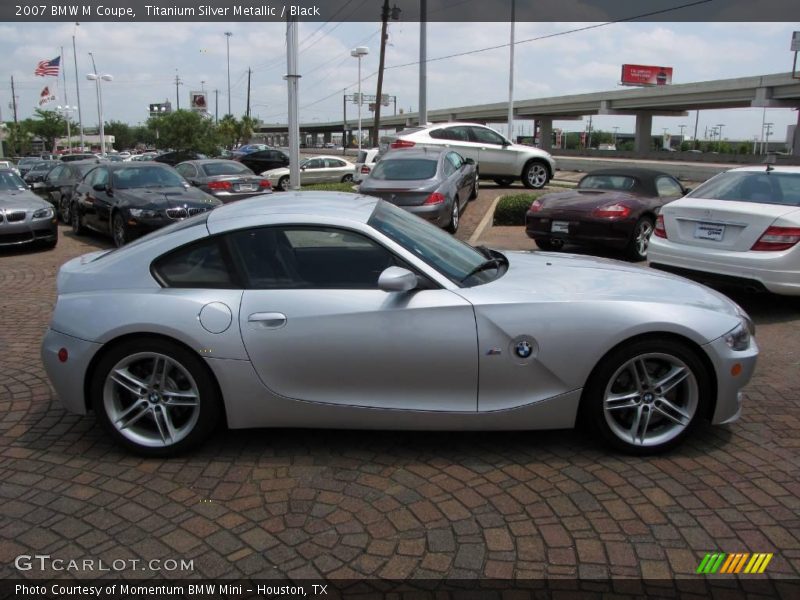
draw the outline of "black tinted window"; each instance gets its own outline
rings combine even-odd
[[[687,197],[771,204],[781,204],[795,206],[800,206],[800,173],[768,171],[764,170],[755,171],[729,171],[718,175],[707,181],[690,193]]]
[[[429,179],[435,176],[437,168],[437,161],[430,159],[390,159],[385,158],[374,167],[370,175],[371,179],[382,180],[416,180]]]
[[[163,284],[168,287],[189,288],[219,288],[234,289],[239,287],[234,282],[235,278],[230,270],[219,239],[213,238],[196,242],[172,252],[156,261],[154,265],[154,271]]]
[[[254,174],[249,168],[242,164],[234,161],[221,161],[219,162],[203,164],[201,167],[207,176],[230,175],[241,175]]]

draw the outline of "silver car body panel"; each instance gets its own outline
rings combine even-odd
[[[600,359],[616,345],[640,334],[672,334],[684,337],[703,349],[713,367],[717,388],[715,423],[731,422],[740,413],[739,394],[752,373],[758,348],[753,341],[746,351],[731,351],[722,337],[742,322],[736,306],[716,292],[678,277],[615,261],[560,254],[509,252],[509,271],[489,283],[465,289],[454,283],[412,253],[366,224],[378,200],[353,194],[287,192],[268,204],[256,198],[217,208],[193,226],[183,225],[167,235],[157,234],[110,253],[96,252],[65,263],[58,276],[59,298],[41,351],[46,369],[67,409],[85,413],[84,382],[88,365],[103,345],[128,334],[155,334],[174,338],[204,358],[219,382],[230,427],[292,426],[433,429],[543,429],[573,426],[585,382]],[[343,227],[369,235],[440,287],[403,293],[372,290],[198,290],[161,288],[149,270],[153,260],[174,248],[214,233],[283,223]],[[520,341],[534,350],[523,359],[516,352]],[[69,351],[69,362],[60,363],[57,354],[62,347]]]

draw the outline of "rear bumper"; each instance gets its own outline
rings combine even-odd
[[[560,240],[567,243],[582,244],[598,244],[612,247],[623,248],[628,244],[637,219],[611,220],[606,219],[577,218],[564,215],[563,219],[557,215],[553,216],[543,216],[527,213],[526,218],[526,233],[528,237],[551,240]],[[552,230],[554,221],[568,223],[568,233],[556,232]]]
[[[101,348],[101,344],[91,342],[48,329],[43,340],[41,350],[41,356],[45,369],[61,403],[68,411],[79,414],[87,414],[87,404],[85,396],[85,378],[89,364],[97,352]],[[58,353],[62,348],[66,350],[68,357],[65,362],[61,362],[58,357]]]
[[[787,295],[800,295],[800,247],[782,252],[740,252],[717,250],[704,248],[698,253],[697,248],[679,244],[653,236],[649,248],[649,259],[652,267],[676,273],[701,282],[724,284]]]
[[[399,206],[399,207],[441,227],[448,226],[450,214],[450,210],[447,202],[435,205],[411,206]]]

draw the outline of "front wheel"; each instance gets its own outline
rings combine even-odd
[[[290,187],[290,179],[288,176],[284,176],[279,179],[278,185],[278,189],[282,191],[289,191]]]
[[[71,205],[70,215],[70,219],[72,230],[75,235],[82,235],[87,231],[83,223],[83,219],[77,206],[74,202]]]
[[[650,238],[653,232],[654,227],[653,220],[649,217],[642,217],[636,223],[630,240],[626,249],[627,258],[633,261],[641,261],[646,260],[647,256]]]
[[[112,237],[115,245],[118,249],[130,241],[130,238],[127,226],[121,213],[119,211],[114,213],[112,220]]]
[[[542,162],[536,161],[530,161],[525,167],[522,174],[522,181],[525,187],[532,189],[541,189],[546,185],[549,179],[549,173],[547,168]]]
[[[63,195],[59,197],[58,207],[58,211],[61,222],[65,224],[71,224],[70,205],[70,200]]]
[[[696,353],[683,343],[670,339],[645,339],[629,344],[622,345],[603,358],[590,377],[586,386],[582,406],[583,416],[608,444],[622,451],[633,454],[650,454],[665,451],[681,442],[697,424],[711,388],[709,374]]]
[[[471,201],[477,198],[479,193],[480,187],[480,179],[478,174],[476,173],[474,181],[469,198]]]
[[[446,229],[451,233],[456,233],[458,229],[459,225],[460,217],[460,213],[458,203],[458,198],[456,195],[453,200],[453,205],[450,217],[450,220]]]
[[[171,456],[199,443],[208,437],[222,417],[221,405],[216,385],[199,357],[176,343],[162,339],[140,338],[127,341],[109,351],[99,362],[90,385],[92,403],[98,419],[118,443],[144,456]]]

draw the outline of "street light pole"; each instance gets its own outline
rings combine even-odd
[[[765,154],[769,154],[769,140],[772,130],[774,123],[769,122],[764,124],[765,128]]]
[[[230,48],[229,44],[230,38],[233,34],[229,30],[223,34],[226,36],[227,60],[227,84],[228,106],[228,114],[232,114],[231,107],[231,98],[230,75]]]
[[[82,152],[84,149],[84,133],[82,121],[82,117],[80,97],[80,92],[77,61],[76,40],[75,29],[72,37],[73,47],[73,52],[75,75],[76,87],[77,103],[79,123],[80,140],[81,150]],[[80,24],[75,22],[76,28]]]
[[[368,48],[361,46],[351,50],[351,56],[357,58],[358,62],[358,90],[357,94],[358,98],[358,150],[361,151],[362,145],[362,112],[361,108],[362,104],[361,81],[361,59],[368,54]]]
[[[99,131],[101,146],[101,156],[105,156],[106,152],[104,130],[103,110],[101,86],[101,80],[110,82],[113,81],[113,76],[106,74],[98,75],[93,54],[90,52],[94,73],[87,75],[87,79],[95,81],[96,85],[96,91],[98,107],[99,127]]]
[[[515,0],[512,0],[511,12],[510,35],[510,42],[509,46],[510,52],[509,61],[509,84],[508,115],[507,119],[508,127],[508,134],[509,140],[513,139],[514,104],[513,99],[514,73],[514,61],[515,39]]]

